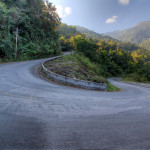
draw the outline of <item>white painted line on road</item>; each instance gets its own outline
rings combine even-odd
[[[27,97],[27,99],[32,100],[38,100],[36,98],[32,97]]]
[[[2,92],[3,95],[10,95],[6,92]]]
[[[39,97],[38,97],[24,96],[12,94],[7,92],[0,91],[0,94],[7,96],[15,97],[20,98],[25,98],[29,100],[49,100],[47,98]]]

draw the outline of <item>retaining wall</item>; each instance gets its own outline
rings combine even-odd
[[[55,73],[48,70],[44,65],[47,61],[46,61],[42,63],[42,69],[44,73],[45,73],[48,78],[54,81],[62,84],[69,85],[82,88],[94,90],[105,91],[107,91],[107,84],[105,83],[98,83],[87,81],[75,79],[63,76]],[[57,56],[59,57],[56,57],[50,60],[56,59],[61,57],[62,56]]]

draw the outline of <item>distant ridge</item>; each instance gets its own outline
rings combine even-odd
[[[60,34],[66,37],[66,38],[70,38],[71,36],[75,36],[76,34],[80,34],[84,35],[89,38],[96,39],[101,40],[99,39],[104,39],[116,41],[116,40],[111,37],[107,35],[104,35],[88,29],[83,27],[79,26],[68,25],[64,23],[63,23],[59,26],[59,30],[58,28]]]
[[[123,30],[121,31],[117,31],[106,33],[104,34],[110,36],[118,40],[124,41],[125,42],[129,42],[137,44],[145,48],[150,50],[150,21],[143,21],[145,22],[140,22],[140,23],[128,29]]]
[[[85,34],[92,38],[106,39],[115,40],[113,38],[107,35],[101,34],[94,31],[88,29],[84,27],[78,26],[76,26],[77,31],[83,34]]]
[[[127,42],[123,42],[119,40],[114,39],[114,38],[107,35],[97,33],[84,27],[79,26],[75,26],[69,25],[63,23],[61,24],[60,25],[58,31],[60,35],[61,38],[65,40],[68,40],[73,37],[77,35],[82,35],[87,38],[96,43],[97,43],[102,40],[103,41],[107,42],[105,43],[111,42],[115,44],[121,49],[123,50],[132,52],[132,51],[140,49],[140,47],[138,45]],[[115,32],[119,32],[121,31],[117,31]]]

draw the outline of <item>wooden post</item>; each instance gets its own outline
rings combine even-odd
[[[18,44],[18,26],[16,29],[16,42],[15,55],[15,60],[17,58],[17,54]]]

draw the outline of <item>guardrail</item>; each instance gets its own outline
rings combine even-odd
[[[47,78],[48,78],[54,81],[62,84],[69,85],[81,88],[93,90],[106,91],[107,91],[107,84],[105,83],[99,83],[87,81],[76,79],[71,78],[57,74],[47,69],[44,65],[46,62],[62,57],[63,56],[59,56],[57,57],[56,57],[47,61],[43,62],[42,65],[42,69],[45,74],[46,74]]]

